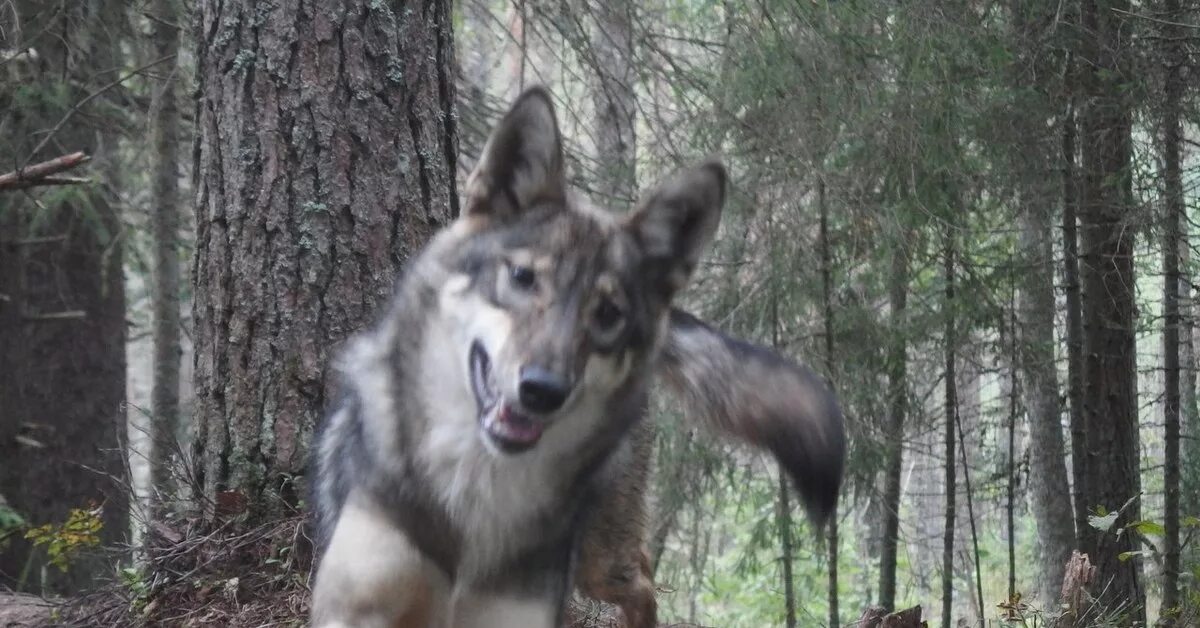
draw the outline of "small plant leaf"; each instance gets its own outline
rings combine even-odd
[[[1140,533],[1144,535],[1154,535],[1165,536],[1166,532],[1165,527],[1161,524],[1153,521],[1145,520],[1133,522],[1130,526],[1135,529]]]
[[[1101,515],[1090,515],[1088,518],[1088,523],[1094,528],[1102,532],[1106,532],[1110,530],[1117,520],[1119,513],[1114,512]]]

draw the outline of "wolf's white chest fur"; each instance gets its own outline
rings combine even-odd
[[[445,414],[443,420],[432,423],[426,441],[418,454],[426,465],[435,490],[448,510],[452,521],[462,527],[463,547],[459,576],[468,580],[487,573],[532,539],[527,530],[537,515],[550,507],[555,498],[555,489],[549,483],[554,477],[549,457],[536,449],[515,457],[498,457],[483,445],[473,414]],[[470,418],[470,425],[464,425],[456,417]]]

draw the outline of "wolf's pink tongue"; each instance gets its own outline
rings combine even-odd
[[[523,443],[532,443],[539,439],[543,430],[543,426],[523,415],[512,411],[509,405],[505,405],[500,409],[497,419],[500,428],[506,438]]]

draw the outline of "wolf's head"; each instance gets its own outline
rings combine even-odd
[[[686,283],[717,226],[724,195],[725,170],[714,162],[681,172],[649,194],[634,212],[619,217],[585,204],[570,193],[563,171],[563,149],[552,102],[546,90],[536,87],[522,94],[493,132],[465,189],[463,215],[432,244],[431,251],[442,271],[437,293],[439,323],[429,326],[424,359],[442,363],[439,371],[462,381],[440,381],[441,390],[472,398],[479,430],[490,450],[512,454],[530,449],[562,422],[595,420],[603,414],[610,399],[642,376],[662,341],[672,298]]]

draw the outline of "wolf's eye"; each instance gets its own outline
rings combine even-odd
[[[601,331],[610,331],[618,325],[622,320],[623,314],[619,308],[610,300],[606,298],[601,301],[597,306],[593,314],[594,319],[597,326]]]
[[[535,272],[530,268],[525,266],[515,265],[511,265],[509,271],[513,284],[522,289],[530,289],[534,286],[535,280]]]

